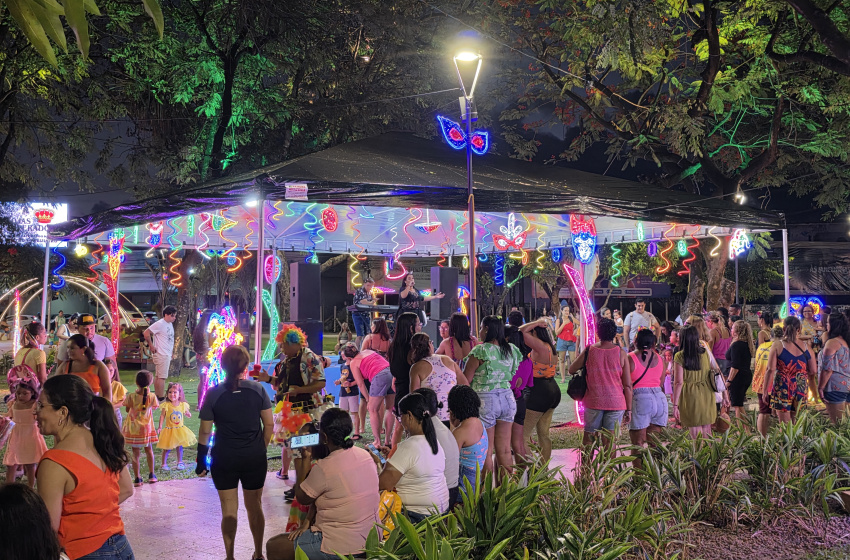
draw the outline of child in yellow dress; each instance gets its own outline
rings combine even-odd
[[[159,424],[160,438],[156,448],[163,450],[161,470],[170,471],[167,461],[170,450],[177,448],[178,458],[177,471],[186,469],[183,459],[183,447],[197,444],[197,439],[191,430],[184,425],[184,418],[191,417],[190,408],[186,400],[182,386],[178,383],[169,383],[167,390],[166,401],[161,404],[161,412]],[[162,427],[165,420],[165,428]]]
[[[105,358],[103,361],[110,373],[112,396],[112,404],[115,411],[118,426],[122,427],[123,417],[121,411],[124,405],[124,401],[127,394],[127,388],[121,383],[118,369],[113,358]]]
[[[128,394],[125,398],[125,407],[127,415],[123,422],[122,431],[126,442],[132,449],[132,464],[134,472],[134,486],[141,486],[144,482],[140,475],[140,461],[141,449],[145,450],[149,472],[148,483],[156,483],[157,479],[154,473],[155,463],[152,444],[157,443],[158,439],[153,419],[153,410],[159,407],[156,396],[150,392],[149,387],[153,380],[151,372],[147,370],[142,370],[137,373],[136,378],[137,389],[134,393]]]

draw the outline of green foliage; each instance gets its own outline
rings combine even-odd
[[[543,133],[550,130],[559,135],[567,127],[567,137],[555,158],[575,162],[595,143],[606,143],[608,161],[622,163],[622,169],[644,163],[648,181],[667,187],[679,185],[694,193],[732,195],[740,188],[764,190],[787,185],[796,193],[817,192],[816,202],[838,213],[845,208],[850,193],[843,187],[850,175],[845,163],[850,149],[849,123],[850,65],[844,49],[850,42],[847,3],[833,3],[825,23],[794,12],[785,2],[715,0],[697,4],[668,0],[649,2],[616,1],[538,0],[526,2],[500,2],[478,9],[489,31],[538,59],[527,64],[526,60],[502,72],[502,96],[510,105],[502,113],[503,136],[521,159],[535,156]]]
[[[669,283],[673,292],[679,292],[687,289],[687,276],[681,277],[677,273],[681,268],[681,262],[683,258],[678,255],[675,248],[664,255],[671,261],[670,271],[661,274],[656,271],[664,262],[658,257],[649,257],[647,250],[647,243],[641,242],[639,243],[623,243],[617,244],[621,251],[618,256],[621,262],[620,267],[621,275],[619,279],[621,287],[638,276],[647,276],[654,281]],[[600,268],[599,279],[609,279],[614,274],[612,254],[612,245],[605,245],[599,248]],[[665,242],[659,242],[659,251],[667,246]]]

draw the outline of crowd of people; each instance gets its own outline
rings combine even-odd
[[[322,396],[328,359],[310,349],[305,334],[294,325],[283,325],[277,337],[282,357],[271,373],[252,367],[244,346],[227,347],[221,358],[226,380],[199,396],[200,431],[196,436],[183,422],[192,415],[180,383],[164,384],[173,347],[173,307],[143,334],[154,353],[154,371],[139,370],[132,391],[121,385],[109,340],[95,333],[93,316],[82,315],[62,342],[60,366],[48,373],[43,349],[48,333],[39,322],[26,326],[10,377],[15,389],[8,403],[13,426],[4,460],[9,481],[22,472],[27,484],[0,487],[6,509],[25,510],[40,523],[39,558],[134,558],[117,508],[139,485],[156,482],[154,446],[162,452],[159,469],[169,470],[169,452],[177,452],[176,469],[185,469],[183,450],[197,444],[196,474],[211,477],[221,502],[221,530],[227,558],[234,558],[240,484],[254,544],[253,558],[290,559],[300,547],[311,560],[362,554],[368,533],[396,506],[413,522],[450,511],[481,483],[481,473],[493,473],[497,485],[518,466],[551,458],[550,427],[568,373],[584,377],[584,445],[599,437],[610,444],[620,425],[626,426],[633,446],[645,446],[671,421],[698,439],[729,427],[728,411],[742,421],[749,389],[758,394],[758,432],[766,433],[772,418],[791,423],[803,403],[822,399],[833,422],[841,420],[850,401],[850,319],[826,309],[822,321],[815,321],[811,308],[780,321],[767,312],[760,315],[756,333],[737,308],[721,309],[675,322],[659,322],[639,299],[634,310],[622,319],[617,310],[601,309],[596,320],[596,342],[583,347],[582,324],[565,304],[554,319],[545,316],[529,322],[515,309],[506,317],[486,316],[474,337],[467,316],[457,312],[440,325],[438,342],[422,331],[423,317],[418,306],[397,314],[392,335],[384,318],[355,321],[356,339],[340,340],[339,407],[328,406]],[[266,540],[262,497],[268,469],[267,449],[272,442],[283,444],[279,478],[288,479],[292,463],[296,478],[286,496],[291,515],[285,531]],[[411,280],[405,281],[407,307],[424,300]],[[365,448],[354,445],[364,436],[367,416],[373,437]],[[147,480],[141,474],[142,450],[147,458]],[[273,399],[258,381],[268,382],[275,392]],[[43,437],[53,436],[54,446],[48,450]],[[15,522],[7,522],[0,531],[14,530]]]

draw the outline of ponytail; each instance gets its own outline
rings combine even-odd
[[[245,347],[240,345],[232,345],[225,349],[222,354],[221,361],[222,367],[225,371],[226,377],[224,382],[227,389],[232,392],[237,390],[240,378],[247,368],[250,359],[250,355]]]
[[[21,330],[20,341],[22,347],[29,348],[38,348],[37,338],[45,328],[40,322],[31,322]]]
[[[149,370],[141,370],[137,373],[135,381],[138,387],[143,389],[142,395],[141,408],[143,415],[147,407],[147,399],[149,392],[149,386],[154,378]]]
[[[787,342],[796,343],[797,333],[801,327],[801,323],[799,319],[793,316],[789,316],[784,319],[783,336],[783,340]]]
[[[82,349],[86,358],[89,362],[89,365],[94,365],[96,362],[96,358],[94,348],[94,343],[85,336],[81,334],[75,334],[68,339],[72,342],[79,348]]]
[[[125,440],[118,426],[116,416],[111,403],[103,397],[95,396],[91,404],[91,414],[89,425],[95,448],[109,470],[116,473],[120,471],[129,461],[125,448]]]
[[[400,400],[398,404],[398,408],[400,415],[409,413],[421,424],[424,435],[434,455],[438,453],[438,446],[436,432],[431,418],[432,418],[426,397],[420,393],[413,392],[407,395]]]

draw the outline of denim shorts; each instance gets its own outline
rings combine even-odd
[[[614,432],[616,428],[622,421],[625,410],[602,410],[586,408],[584,415],[585,419],[584,432],[589,433],[594,433],[602,429]]]
[[[632,416],[629,428],[631,430],[642,430],[647,428],[651,425],[663,427],[667,425],[669,414],[667,397],[660,387],[643,387],[634,389],[632,403]]]
[[[380,398],[384,397],[391,392],[393,379],[390,368],[387,367],[376,374],[374,378],[369,382],[368,389],[370,397],[376,397]]]
[[[832,404],[850,403],[850,392],[832,391],[824,391],[824,402]]]
[[[320,548],[323,540],[323,536],[322,532],[314,532],[309,529],[296,538],[294,544],[296,548],[300,547],[306,555],[309,560],[338,560],[338,555],[322,552]]]
[[[571,352],[575,351],[576,347],[575,341],[568,341],[558,338],[556,342],[556,351],[558,352],[567,351]]]
[[[511,389],[497,389],[493,391],[479,393],[481,404],[479,417],[484,427],[488,429],[494,427],[497,421],[508,422],[513,422],[516,412],[516,402]]]
[[[129,542],[125,535],[114,535],[107,539],[105,543],[97,550],[91,553],[81,557],[77,560],[136,560]]]

